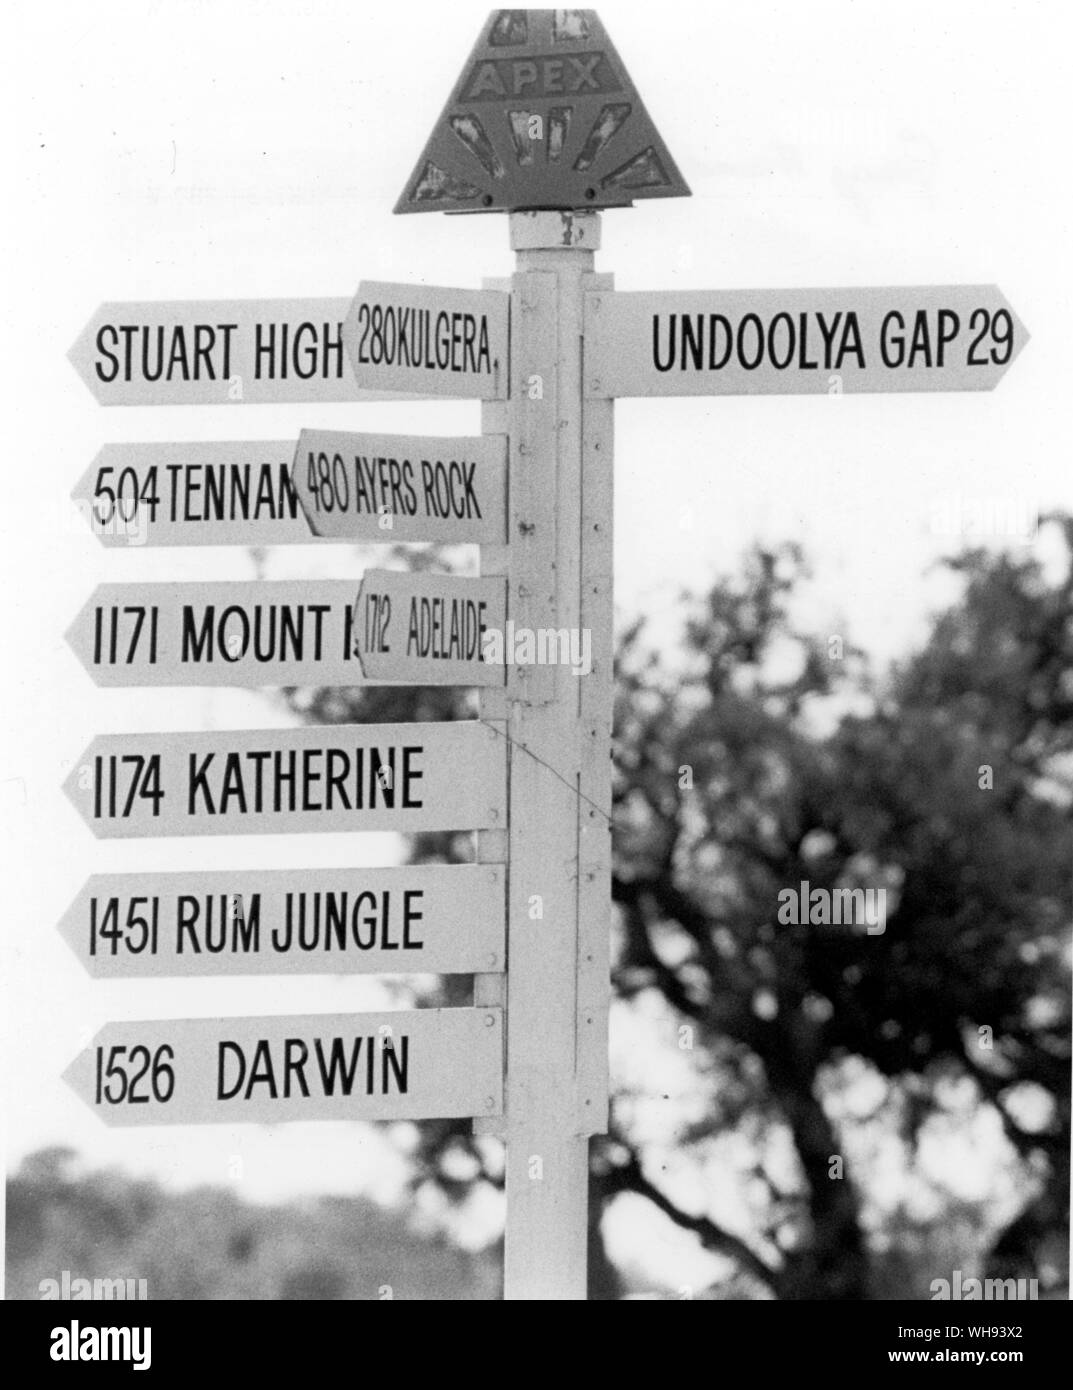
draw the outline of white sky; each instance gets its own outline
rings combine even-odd
[[[245,551],[103,550],[69,508],[68,493],[103,441],[295,437],[302,426],[438,433],[477,433],[477,404],[100,409],[66,362],[66,352],[100,300],[348,296],[362,277],[472,286],[512,269],[504,216],[394,218],[390,211],[486,15],[486,4],[360,6],[351,0],[95,1],[92,5],[40,0],[9,13],[4,75],[8,254],[1,349],[9,439],[3,524],[6,713],[0,771],[5,848],[9,1162],[50,1141],[179,1181],[231,1182],[253,1197],[354,1189],[383,1172],[379,1136],[340,1126],[108,1131],[58,1080],[65,1065],[105,1019],[353,1009],[371,987],[319,980],[89,982],[53,928],[88,872],[220,865],[226,842],[95,842],[59,791],[64,776],[95,733],[273,724],[285,717],[258,694],[95,691],[61,636],[98,581],[250,576]],[[806,615],[820,633],[845,632],[882,657],[905,649],[940,593],[921,574],[947,543],[928,529],[933,504],[943,496],[1073,506],[1069,398],[1073,376],[1068,123],[1070,24],[1058,4],[962,3],[661,4],[603,4],[598,11],[695,195],[606,214],[598,263],[624,289],[999,283],[1033,338],[993,395],[642,400],[616,406],[616,586],[623,618],[643,610],[672,632],[679,587],[705,585],[756,537],[801,539],[817,569]],[[398,851],[392,838],[302,837],[227,841],[225,862],[236,868],[384,861]],[[348,551],[293,549],[272,558],[272,574],[356,574]]]

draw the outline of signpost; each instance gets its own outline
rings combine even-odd
[[[78,1093],[110,1124],[472,1117],[477,1133],[501,1135],[506,1144],[505,1299],[574,1300],[586,1297],[588,1139],[607,1128],[611,820],[613,399],[622,396],[993,390],[1029,336],[995,286],[619,292],[595,268],[602,208],[690,192],[593,11],[493,11],[399,200],[396,212],[508,210],[516,273],[473,290],[361,281],[354,300],[102,305],[70,354],[81,375],[103,404],[348,401],[383,393],[480,400],[481,438],[389,436],[303,428],[297,443],[106,445],[74,492],[106,545],[405,541],[480,545],[480,579],[373,569],[351,582],[100,586],[73,626],[70,642],[98,684],[402,684],[478,686],[479,721],[96,737],[64,787],[88,826],[101,838],[386,830],[476,832],[476,864],[463,866],[93,876],[63,919],[62,932],[95,977],[405,971],[473,974],[473,1007],[391,1014],[110,1024],[67,1074]],[[534,665],[507,642],[508,628],[539,654]]]
[[[505,597],[503,582],[371,570],[357,588],[349,581],[223,582],[142,585],[110,584],[98,586],[67,634],[69,644],[98,686],[231,686],[358,685],[367,680],[429,685],[502,683],[504,670],[482,659],[482,637],[488,628],[503,630]]]
[[[91,875],[59,923],[59,930],[93,978],[418,972],[453,974],[492,973],[504,970],[505,870],[502,865],[414,866],[384,869],[333,869]]]
[[[70,1087],[110,1126],[214,1123],[442,1119],[497,1114],[502,1106],[503,1038],[501,1010],[455,1008],[333,1015],[108,1023],[63,1074]]]
[[[1029,337],[998,288],[990,286],[796,290],[599,293],[587,295],[585,321],[585,392],[587,397],[993,390]]]
[[[495,828],[506,822],[506,760],[503,739],[495,729],[476,721],[431,724],[337,725],[295,729],[199,733],[107,735],[95,738],[63,785],[65,792],[98,838],[383,830],[406,832]]]

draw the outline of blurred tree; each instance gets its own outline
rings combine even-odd
[[[954,1072],[971,1078],[1039,1187],[1018,1251],[1029,1266],[1032,1236],[1064,1229],[1068,1183],[1069,993],[1063,956],[1068,940],[1073,784],[1073,519],[1049,522],[1064,540],[1064,575],[1052,585],[1032,558],[973,551],[952,563],[965,582],[962,600],[936,621],[925,649],[871,689],[851,652],[792,630],[789,602],[803,567],[795,549],[755,555],[742,586],[718,586],[687,625],[686,660],[675,682],[642,646],[640,625],[626,635],[619,671],[616,900],[621,906],[624,939],[615,979],[624,998],[655,989],[725,1058],[723,1070],[752,1078],[749,1101],[789,1127],[799,1167],[799,1184],[769,1203],[768,1220],[747,1242],[679,1209],[658,1189],[629,1140],[610,1144],[596,1172],[598,1196],[639,1191],[713,1250],[730,1255],[781,1298],[861,1298],[870,1293],[869,1255],[861,1223],[859,1186],[823,1095],[824,1072],[847,1057],[859,1058],[906,1090],[903,1125],[916,1136],[938,1104],[936,1084]],[[806,879],[813,888],[887,887],[889,912],[884,933],[777,922],[778,894]],[[710,1130],[721,1125],[719,1097],[713,1095]],[[1040,1088],[1039,1104],[1023,1107],[1027,1087]],[[844,1158],[844,1177],[829,1176],[835,1155]],[[1016,1221],[995,1248],[1015,1239]]]
[[[207,1187],[172,1194],[154,1182],[111,1171],[83,1172],[70,1150],[47,1150],[27,1158],[8,1182],[7,1298],[38,1299],[52,1283],[95,1280],[132,1280],[135,1292],[142,1283],[149,1300],[322,1300],[442,1299],[486,1301],[494,1296],[497,1275],[491,1257],[471,1254],[414,1230],[406,1214],[387,1211],[362,1198],[333,1198],[272,1207],[245,1204],[231,1192]]]
[[[841,1071],[851,1062],[879,1080],[910,1153],[958,1080],[970,1083],[977,1107],[994,1112],[1017,1159],[1022,1207],[994,1238],[988,1273],[1038,1275],[1044,1242],[1067,1227],[1069,1088],[1068,940],[1073,788],[1073,519],[1053,516],[1045,524],[1061,542],[1060,576],[1052,581],[1032,556],[974,550],[949,563],[962,582],[961,599],[936,619],[924,648],[878,681],[841,637],[806,635],[792,621],[793,600],[806,571],[797,547],[755,551],[740,582],[723,581],[691,608],[681,652],[657,655],[646,646],[644,623],[631,627],[620,644],[617,675],[614,899],[620,909],[614,989],[628,1005],[656,999],[668,1016],[667,1048],[678,1026],[688,1027],[702,1104],[672,1138],[713,1183],[721,1138],[746,1134],[754,1156],[738,1221],[733,1226],[680,1201],[656,1173],[651,1137],[630,1094],[620,1095],[612,1134],[593,1151],[592,1298],[618,1298],[623,1282],[603,1250],[600,1216],[622,1193],[638,1194],[727,1265],[725,1296],[844,1299],[884,1296],[875,1253],[862,1218],[868,1174],[853,1158],[855,1118],[836,1116]],[[454,691],[375,690],[292,692],[295,705],[313,722],[472,717],[474,704]],[[463,1202],[477,1181],[502,1182],[494,1146],[473,1140],[463,1123],[421,1126],[415,1181]],[[886,930],[779,923],[779,893],[807,881],[812,888],[885,888]],[[425,836],[415,842],[415,859],[465,858],[467,837]],[[788,1178],[773,1170],[781,1139],[793,1152]],[[466,1002],[465,981],[440,985],[446,1002]]]

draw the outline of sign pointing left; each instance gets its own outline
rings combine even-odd
[[[450,1008],[300,1017],[219,1018],[113,1023],[105,1026],[64,1072],[64,1081],[110,1126],[325,1120],[383,1120],[472,1117],[502,1113],[503,1015],[497,1008]]]
[[[70,646],[98,686],[283,686],[316,684],[342,686],[376,683],[436,685],[503,684],[504,669],[484,662],[482,644],[486,629],[503,630],[505,581],[368,570],[359,588],[349,581],[254,581],[99,585],[66,634]]]
[[[340,725],[264,730],[103,735],[94,739],[64,783],[65,792],[97,838],[320,832],[466,830],[502,828],[506,821],[506,752],[501,733],[479,720],[430,723]]]
[[[106,302],[99,307],[70,350],[69,359],[100,404],[107,405],[204,405],[339,402],[383,398],[358,389],[346,361],[341,330],[351,302],[343,299],[140,302]]]

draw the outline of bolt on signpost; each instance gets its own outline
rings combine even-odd
[[[342,1016],[110,1024],[68,1068],[67,1080],[109,1124],[456,1117],[506,1141],[505,1299],[584,1299],[586,1292],[588,1139],[607,1125],[611,832],[613,399],[619,396],[993,390],[1028,336],[995,286],[621,293],[594,266],[602,210],[689,192],[594,11],[493,11],[395,209],[397,213],[506,211],[516,272],[472,290],[361,281],[354,299],[103,304],[70,352],[75,366],[102,404],[186,404],[460,397],[482,402],[480,438],[368,435],[304,428],[297,441],[106,445],[73,494],[107,546],[463,541],[481,546],[480,579],[368,570],[357,583],[101,585],[74,621],[67,640],[98,685],[456,685],[479,689],[479,721],[96,737],[64,787],[99,838],[378,830],[475,832],[476,866],[92,876],[59,925],[92,977],[415,970],[474,976],[472,1007]]]

